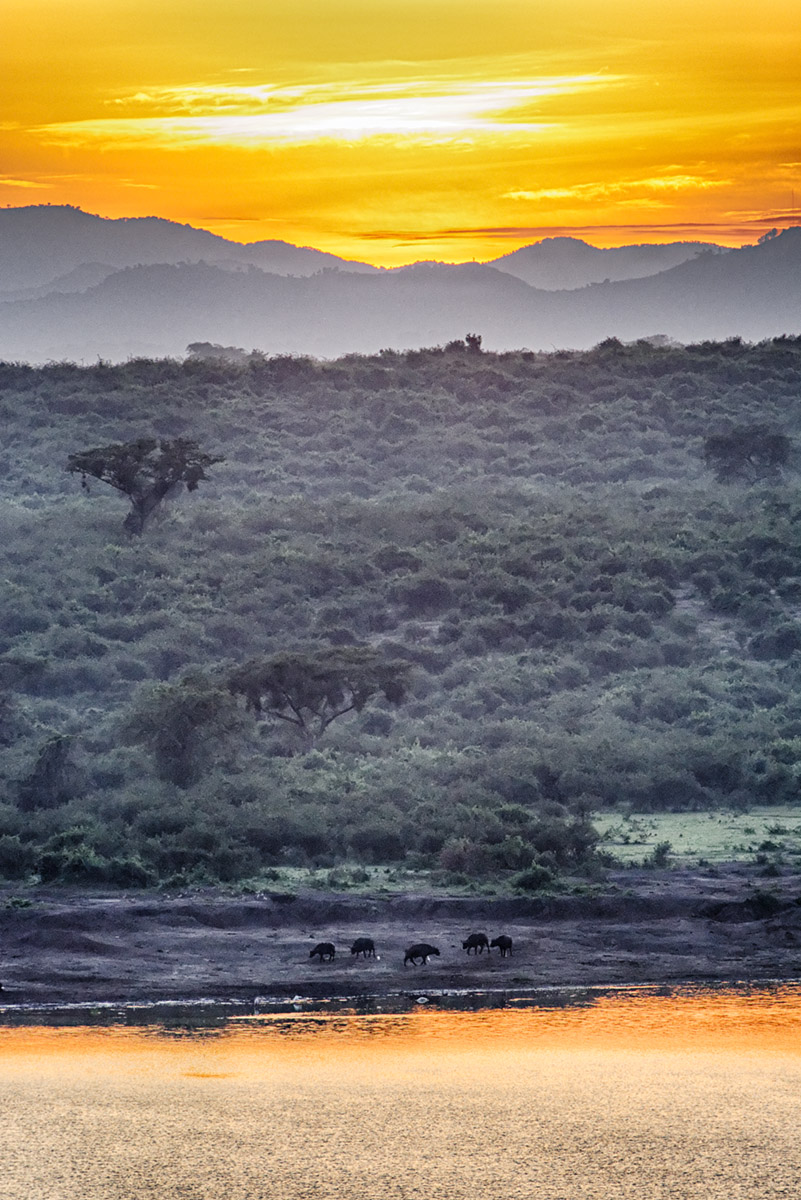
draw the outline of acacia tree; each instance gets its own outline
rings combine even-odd
[[[730,433],[711,435],[705,439],[703,455],[706,464],[714,470],[717,479],[723,483],[741,477],[751,482],[776,475],[789,461],[793,443],[788,436],[764,424],[735,427]]]
[[[288,723],[294,727],[306,746],[313,746],[333,721],[351,711],[360,712],[370,700],[380,694],[395,705],[405,698],[410,670],[408,663],[398,660],[388,660],[370,647],[347,646],[304,652],[284,652],[263,660],[254,660],[233,671],[228,678],[229,691],[244,697],[247,707],[259,715]]]
[[[196,442],[186,439],[161,440],[141,438],[131,442],[106,445],[71,454],[68,459],[67,470],[82,475],[82,488],[89,489],[88,477],[92,477],[111,486],[128,498],[132,506],[124,522],[125,531],[133,535],[141,535],[149,518],[162,501],[185,485],[188,491],[196,490],[200,482],[207,478],[205,469],[224,460],[221,456],[210,455],[201,450]]]

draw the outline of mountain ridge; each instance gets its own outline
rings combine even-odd
[[[725,253],[727,249],[714,243],[696,242],[677,242],[661,244],[643,244],[606,248],[595,247],[581,239],[570,237],[555,237],[543,239],[493,260],[487,264],[515,275],[534,286],[546,290],[565,290],[582,287],[592,283],[612,282],[645,277],[662,272],[704,253]]]
[[[274,239],[239,244],[202,229],[155,216],[141,217],[104,218],[72,206],[29,206],[22,208],[0,210],[0,291],[39,287],[90,262],[99,262],[120,269],[131,266],[219,259],[245,267],[250,265],[283,273],[310,274],[327,267],[372,273],[378,269],[372,265],[349,260],[309,247],[300,247]]]
[[[305,246],[298,246],[274,238],[241,243],[190,225],[155,216],[104,218],[70,205],[34,205],[0,210],[0,298],[11,298],[10,293],[50,286],[54,291],[67,274],[95,262],[118,270],[130,266],[203,261],[232,270],[251,265],[272,273],[309,275],[328,268],[370,274],[389,270]],[[703,251],[724,249],[711,243],[683,242],[599,248],[574,237],[545,238],[483,264],[520,278],[531,285],[548,290],[583,287],[592,282],[640,277],[662,271]]]
[[[251,263],[229,267],[203,261],[131,265],[115,270],[85,290],[53,292],[0,303],[0,358],[36,362],[62,359],[122,361],[132,356],[181,357],[190,343],[203,342],[285,354],[308,354],[321,357],[440,345],[473,331],[482,335],[486,349],[586,349],[609,337],[630,340],[662,334],[680,343],[740,337],[750,341],[801,331],[801,228],[796,227],[760,244],[721,254],[701,253],[656,274],[635,279],[597,282],[572,290],[541,290],[492,263],[444,264],[426,261],[393,270],[320,270],[311,275],[268,272]]]

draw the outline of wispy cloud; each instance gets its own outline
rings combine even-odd
[[[47,189],[52,186],[49,184],[36,181],[20,179],[4,176],[0,176],[0,186],[17,188],[22,189]]]
[[[606,182],[591,182],[565,187],[528,190],[524,189],[507,191],[501,195],[502,199],[536,202],[541,201],[568,200],[593,201],[624,197],[629,193],[674,192],[692,189],[707,189],[727,186],[731,181],[723,179],[712,179],[702,176],[683,173]]]
[[[536,225],[482,226],[449,227],[421,232],[413,228],[392,228],[376,229],[360,234],[364,241],[391,241],[403,245],[429,242],[490,241],[523,243],[556,236],[592,237],[605,244],[624,244],[637,237],[664,241],[671,237],[686,240],[734,232],[746,239],[756,237],[764,229],[773,226],[785,227],[800,224],[800,214],[777,212],[756,214],[724,214],[720,220],[659,222],[559,223]]]
[[[613,86],[620,77],[597,74],[483,81],[435,80],[408,80],[395,83],[272,87],[268,85],[203,85],[142,91],[112,100],[113,107],[124,108],[126,115],[44,125],[36,131],[52,142],[73,146],[87,142],[132,143],[179,147],[203,144],[251,146],[274,142],[308,143],[322,139],[353,140],[385,136],[444,139],[488,132],[539,131],[553,122],[531,120],[531,105],[541,100]]]

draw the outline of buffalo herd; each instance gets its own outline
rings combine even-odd
[[[501,958],[512,954],[513,941],[509,935],[499,935],[490,941],[484,932],[470,934],[462,943],[462,949],[475,955],[482,954],[486,948],[488,956],[493,948],[498,948]],[[437,947],[425,942],[412,944],[406,951],[403,960],[404,967],[410,964],[414,966],[427,964],[430,957],[439,957],[441,952]],[[377,958],[373,938],[357,937],[350,948],[350,954],[357,959]],[[330,942],[319,942],[309,953],[310,958],[317,958],[320,963],[334,961],[336,953],[335,945]]]

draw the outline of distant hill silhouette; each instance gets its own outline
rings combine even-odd
[[[107,264],[90,262],[86,262],[75,267],[66,273],[37,286],[0,290],[0,302],[39,298],[55,292],[64,293],[83,291],[96,285],[115,272],[118,268]]]
[[[706,252],[725,252],[724,248],[712,243],[694,242],[677,242],[665,244],[643,244],[604,249],[595,247],[582,240],[571,237],[551,237],[521,248],[487,264],[514,275],[535,287],[547,290],[559,290],[577,288],[593,283],[641,278],[662,272]]]
[[[132,266],[112,273],[84,291],[55,293],[0,304],[0,358],[36,362],[66,358],[78,361],[121,360],[134,355],[182,356],[188,344],[204,342],[274,353],[305,353],[329,358],[343,353],[437,345],[474,331],[482,334],[487,349],[587,348],[610,336],[628,340],[660,334],[685,342],[741,336],[750,341],[801,330],[801,228],[794,228],[763,244],[721,254],[704,253],[651,277],[590,285],[577,290],[545,291],[491,265],[422,263],[395,271],[327,271],[311,276],[268,273],[253,266],[235,270],[199,262]],[[153,220],[157,238],[178,232],[190,240],[201,231]]]
[[[115,269],[131,266],[203,261],[230,269],[240,269],[251,265],[278,274],[309,275],[326,268],[339,268],[354,271],[374,272],[377,268],[306,247],[298,247],[282,241],[260,241],[242,245],[197,228],[156,217],[108,219],[93,215],[71,206],[30,206],[0,210],[0,294],[52,284],[55,291],[60,277],[87,264],[103,264]]]
[[[76,207],[40,205],[0,210],[0,301],[29,298],[52,291],[77,291],[93,285],[116,269],[133,266],[201,262],[233,270],[254,266],[272,274],[307,276],[328,268],[368,273],[378,270],[370,265],[277,240],[240,244],[191,226],[155,217],[109,219],[89,214]],[[540,289],[555,290],[583,287],[590,283],[644,277],[669,269],[705,250],[722,250],[713,244],[688,242],[599,249],[571,236],[544,239],[487,263]]]

